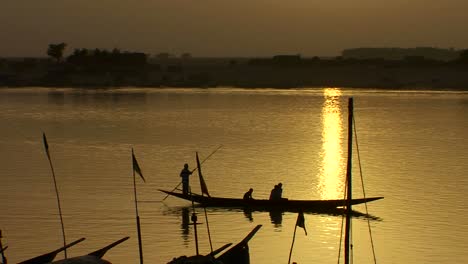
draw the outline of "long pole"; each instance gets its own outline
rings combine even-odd
[[[349,98],[348,113],[348,148],[347,171],[346,177],[347,187],[347,191],[346,214],[345,239],[345,264],[349,264],[350,262],[349,255],[350,257],[350,237],[351,219],[352,205],[351,207],[352,193],[352,153],[353,121],[353,98]]]
[[[51,169],[54,183],[56,196],[61,225],[62,231],[63,241],[64,247],[67,247],[66,246],[66,238],[64,224],[61,207],[60,199],[54,170],[51,159],[49,151],[49,149],[45,133],[43,133],[43,140],[46,152]],[[67,258],[67,252],[66,248],[64,248],[64,254],[66,260]]]
[[[138,242],[139,248],[140,264],[143,264],[143,253],[142,246],[141,231],[140,220],[138,210],[137,190],[136,189],[136,180],[135,169],[133,166],[132,172],[133,170],[133,175],[134,195],[135,204],[136,216],[137,228]],[[133,150],[132,148],[132,160],[134,156]],[[134,167],[133,163],[132,164]]]
[[[295,225],[295,227],[293,237],[292,244],[290,250],[289,256],[288,263],[289,264],[291,259],[293,248],[295,240],[296,233],[297,227],[297,225]]]
[[[173,188],[171,192],[175,191],[182,183],[183,182],[179,182],[179,184],[175,187]],[[163,199],[162,201],[164,201],[169,195],[168,193]]]
[[[207,160],[216,152],[224,145],[221,145],[217,148],[209,155],[202,161],[201,162],[200,164],[202,164]],[[177,186],[170,192],[172,192],[178,188],[182,183],[183,182],[179,182]],[[163,201],[170,195],[168,194],[161,200]],[[190,172],[192,173],[199,168],[197,167],[195,168]]]

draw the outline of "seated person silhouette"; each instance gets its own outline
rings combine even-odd
[[[244,194],[243,199],[246,200],[253,200],[252,193],[253,193],[253,189],[251,188]]]
[[[282,198],[282,183],[278,183],[280,184],[275,185],[270,194],[270,200],[281,200]]]

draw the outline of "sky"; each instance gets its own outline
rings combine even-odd
[[[188,52],[195,57],[262,57],[280,54],[300,54],[304,56],[338,56],[343,49],[363,47],[430,47],[464,49],[468,48],[468,36],[466,28],[468,21],[468,0],[286,0],[126,0],[0,0],[0,57],[46,56],[47,47],[51,43],[67,42],[66,54],[77,48],[119,49],[129,51],[140,51],[151,55],[166,52],[176,55]]]

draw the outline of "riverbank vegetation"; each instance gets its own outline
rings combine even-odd
[[[303,57],[299,55],[278,55],[268,58],[197,58],[186,52],[178,57],[165,52],[153,56],[140,52],[118,50],[86,49],[76,49],[65,57],[66,43],[50,44],[47,50],[48,58],[0,58],[0,86],[5,87],[43,86],[48,87],[109,87],[130,86],[153,87],[245,87],[260,88],[265,87],[278,88],[319,87],[336,86],[345,87],[380,88],[427,88],[468,90],[468,50],[446,50],[430,48],[408,49],[355,49],[343,51],[342,56],[325,58],[321,57]]]

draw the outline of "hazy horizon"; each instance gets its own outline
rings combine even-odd
[[[432,1],[414,0],[410,1],[396,0],[389,3],[382,0],[364,0],[352,2],[333,0],[327,2],[296,0],[291,1],[261,0],[240,1],[208,0],[195,3],[187,0],[165,1],[144,1],[130,2],[119,0],[104,0],[97,2],[87,0],[69,1],[46,0],[41,2],[22,0],[3,0],[0,16],[0,30],[3,42],[0,46],[0,57],[44,57],[49,43],[67,42],[67,54],[76,48],[120,49],[154,54],[165,52],[178,55],[187,52],[196,57],[262,57],[280,54],[300,54],[305,57],[318,56],[338,56],[343,49],[365,47],[396,47],[403,48],[426,47],[463,49],[468,48],[468,36],[463,25],[468,21],[468,1],[462,0]]]

